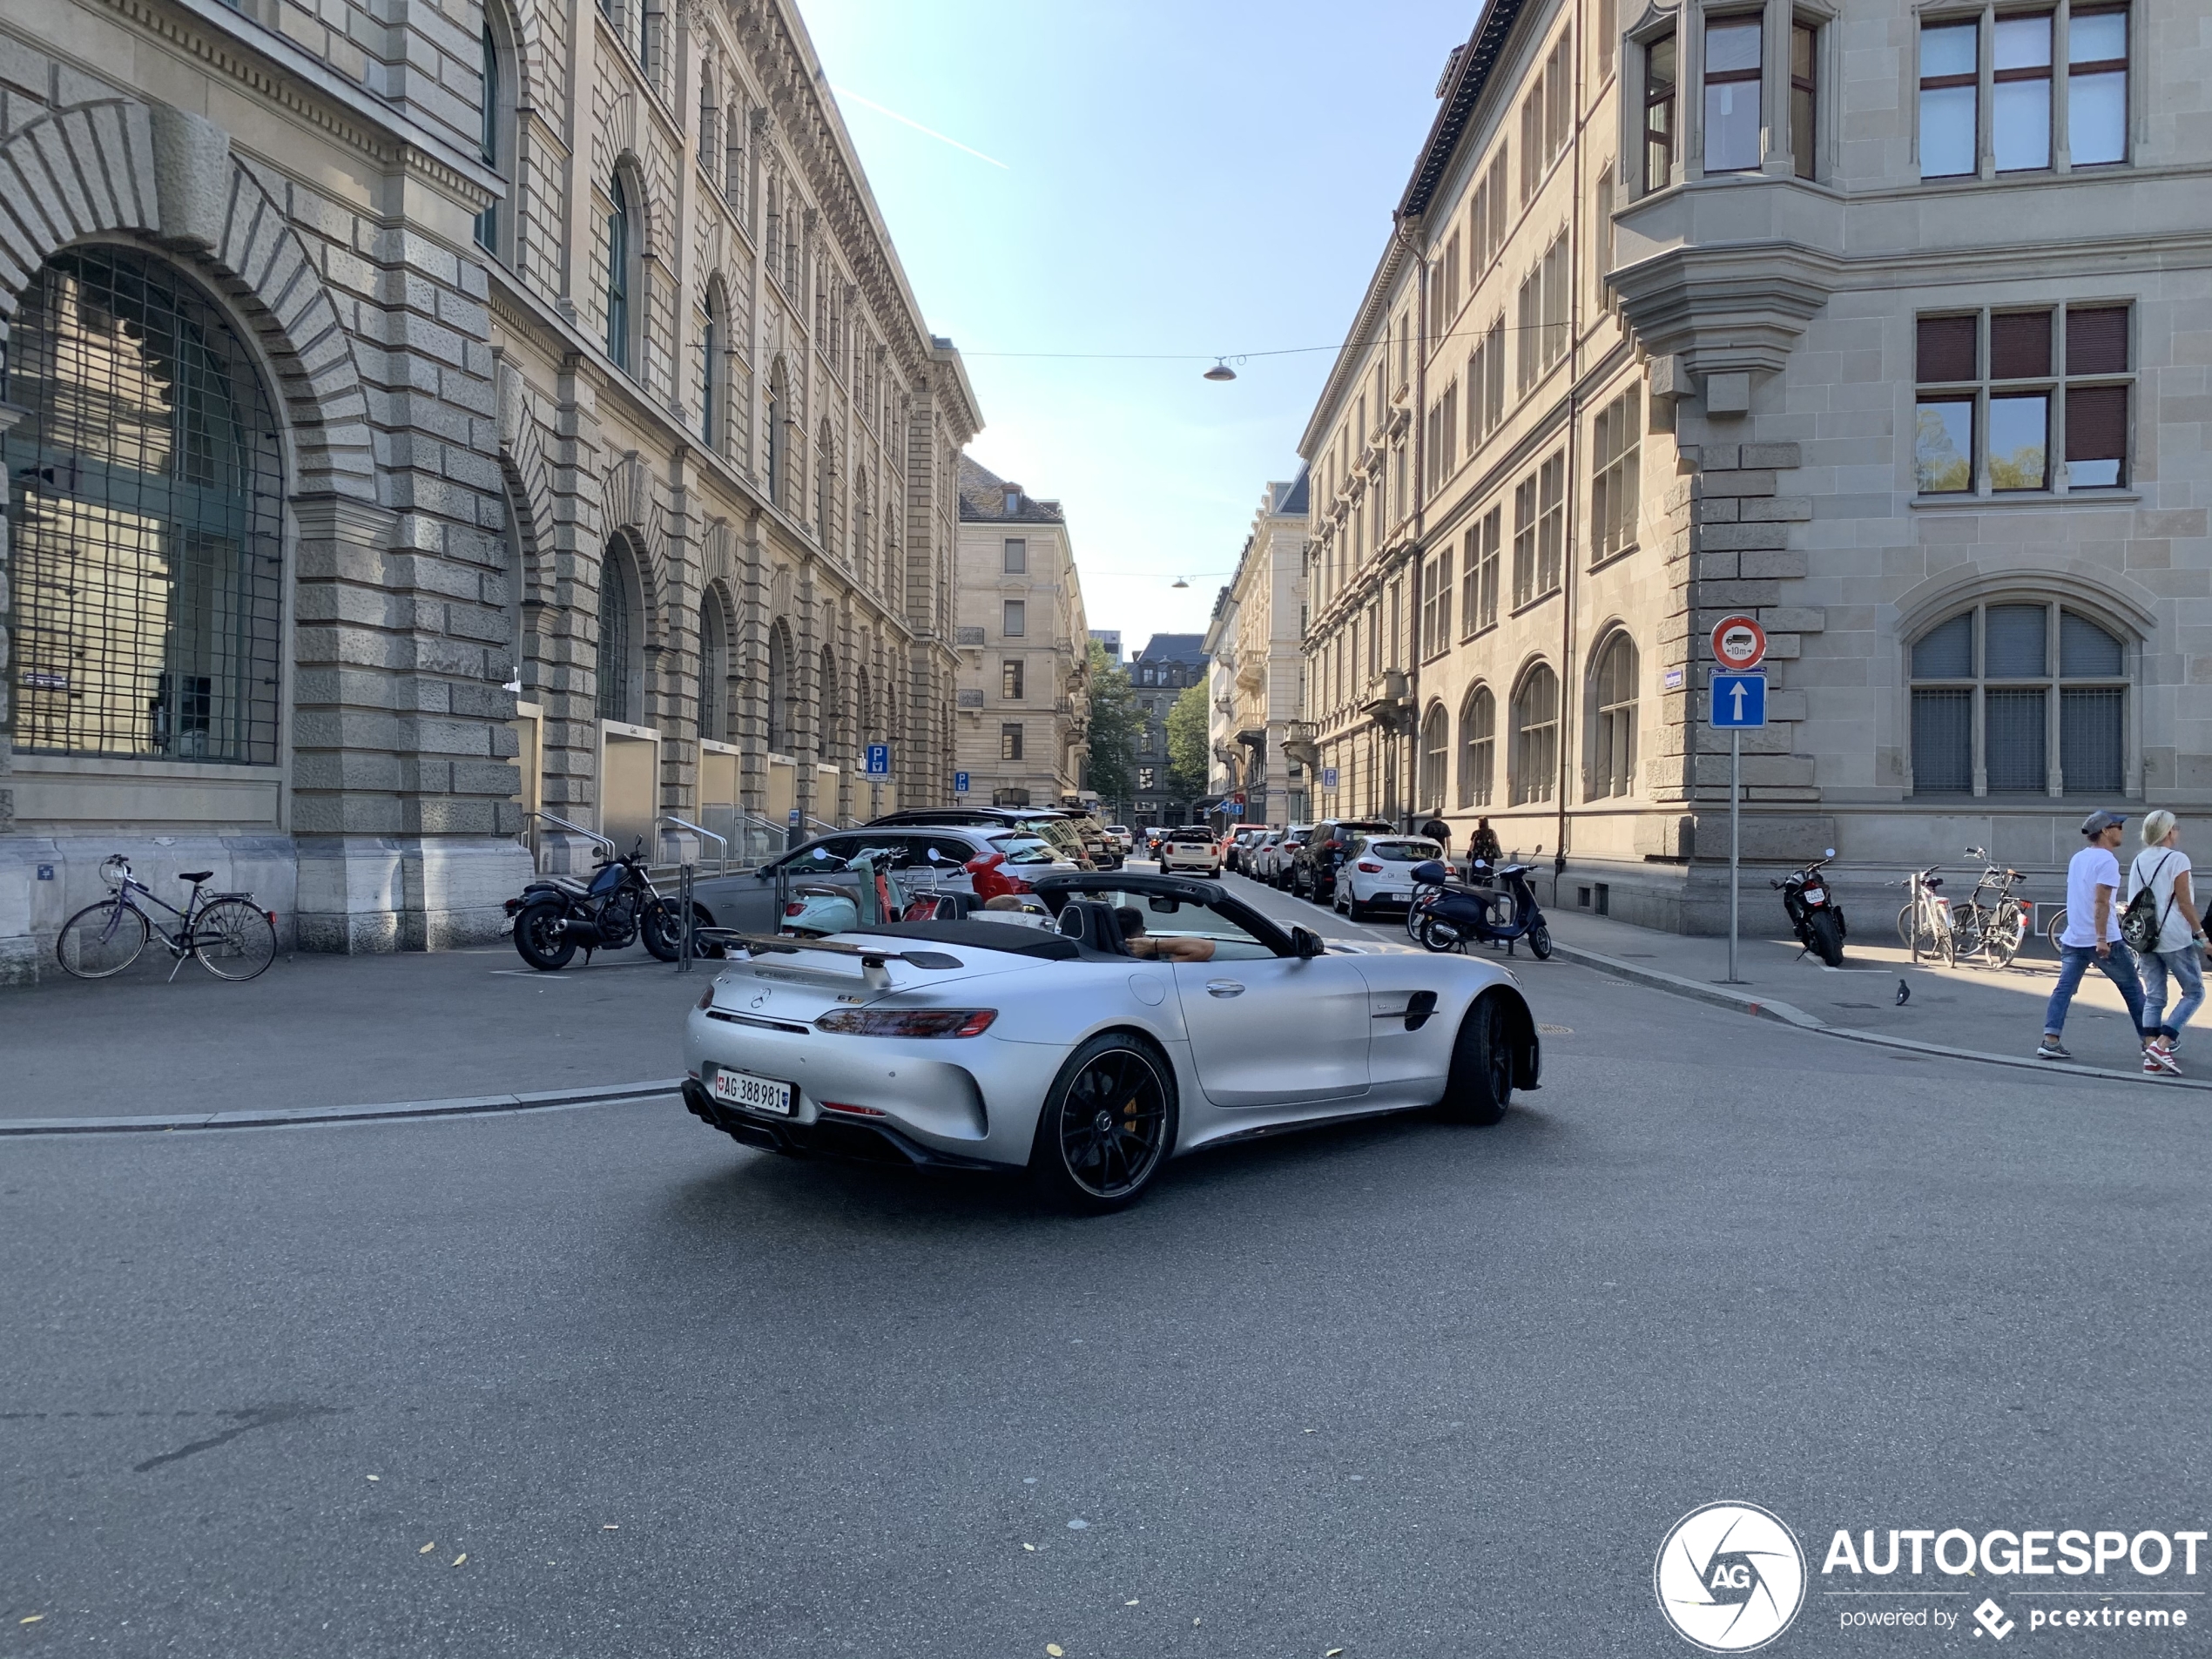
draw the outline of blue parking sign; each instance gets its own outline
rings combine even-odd
[[[1334,765],[1321,768],[1321,785],[1324,789],[1333,790],[1339,786],[1339,770]]]
[[[888,744],[871,744],[866,746],[865,774],[871,779],[887,778],[891,772],[891,752]]]
[[[954,792],[956,795],[963,795],[969,792],[969,773],[965,771],[955,772],[954,781]]]
[[[1717,730],[1761,729],[1766,725],[1766,675],[1757,672],[1733,673],[1716,672],[1711,676],[1710,726]]]

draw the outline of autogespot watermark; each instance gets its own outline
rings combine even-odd
[[[1669,1530],[1655,1564],[1655,1588],[1664,1618],[1684,1640],[1710,1653],[1748,1652],[1775,1642],[1790,1629],[1809,1593],[1821,1597],[1839,1631],[1966,1634],[1997,1642],[2047,1633],[2171,1634],[2207,1622],[2201,1568],[2212,1568],[2212,1551],[2199,1552],[2212,1532],[2182,1529],[1891,1527],[1835,1528],[1817,1574],[1811,1575],[1792,1531],[1777,1515],[1754,1504],[1718,1501],[1692,1511]]]

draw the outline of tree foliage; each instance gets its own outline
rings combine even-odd
[[[1133,793],[1135,760],[1142,720],[1126,669],[1113,663],[1100,641],[1089,641],[1089,715],[1088,736],[1090,787],[1118,813],[1125,808]]]
[[[1204,681],[1185,687],[1170,708],[1166,721],[1169,757],[1168,792],[1178,799],[1191,800],[1206,794],[1210,767],[1209,695]]]

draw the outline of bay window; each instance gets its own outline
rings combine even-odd
[[[1762,93],[1762,19],[1757,13],[1709,17],[1705,27],[1703,169],[1707,173],[1757,170],[1761,165]]]

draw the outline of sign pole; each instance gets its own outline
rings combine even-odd
[[[1730,889],[1728,970],[1728,983],[1741,983],[1737,972],[1737,950],[1740,891],[1740,781],[1741,729],[1731,729],[1730,809]]]

